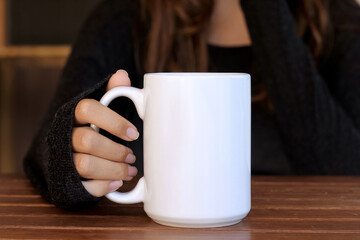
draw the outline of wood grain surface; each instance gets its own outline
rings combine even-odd
[[[78,211],[67,211],[59,209],[43,200],[33,188],[25,177],[21,175],[0,175],[0,239],[161,239],[281,239],[324,239],[328,240],[355,239],[360,240],[360,177],[271,177],[253,176],[252,181],[252,208],[250,213],[243,221],[236,225],[226,227],[205,229],[188,229],[168,227],[156,224],[143,212],[143,204],[119,205],[104,199],[96,206],[90,209]],[[135,185],[135,180],[122,187],[122,191],[127,191]]]

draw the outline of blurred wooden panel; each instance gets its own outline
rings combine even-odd
[[[1,47],[0,45],[0,59],[11,58],[32,58],[55,57],[66,58],[70,53],[71,49],[69,45],[50,46],[46,45],[43,45],[39,46],[9,46]]]
[[[71,50],[70,45],[76,38],[81,26],[92,11],[102,0],[65,0],[59,1],[37,0],[0,0],[0,173],[22,172],[22,160],[28,148],[35,133],[40,126],[43,117],[56,88],[60,73]]]
[[[10,61],[1,60],[0,63],[0,172],[14,172],[15,166],[13,159],[12,134],[12,126],[11,105],[10,101],[12,92],[12,81],[7,81],[6,79],[13,79],[13,73]]]
[[[28,148],[35,133],[39,127],[48,105],[55,91],[60,74],[66,59],[65,57],[47,57],[43,58],[33,57],[28,58],[9,58],[1,60],[1,76],[0,80],[1,86],[1,106],[0,125],[1,129],[0,160],[0,172],[22,172],[22,160]]]
[[[5,21],[6,23],[5,14],[5,0],[0,0],[0,48],[5,45]],[[0,52],[1,54],[1,49]]]

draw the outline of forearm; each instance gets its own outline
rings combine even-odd
[[[47,116],[24,161],[25,171],[34,185],[46,199],[60,207],[69,208],[85,207],[95,203],[99,200],[88,193],[84,188],[74,165],[71,139],[74,122],[74,110],[80,100],[86,98],[99,99],[105,93],[108,77],[121,68],[129,72],[130,77],[136,75],[135,66],[132,54],[132,25],[135,1],[123,0],[121,1],[106,1],[97,8],[86,22],[81,31],[78,38],[73,47],[72,53],[63,72],[57,91],[49,108]],[[126,116],[128,101],[118,100],[117,105],[120,114]]]
[[[92,98],[96,95],[104,93],[107,80],[107,78],[86,91],[73,98],[57,109],[53,115],[48,117],[34,141],[27,155],[24,160],[24,170],[33,184],[48,201],[62,208],[82,208],[97,203],[99,199],[94,197],[87,192],[82,185],[80,178],[74,166],[71,140],[73,127],[74,115],[74,111],[77,104],[81,99],[88,98]]]

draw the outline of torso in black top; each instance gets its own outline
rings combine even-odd
[[[256,104],[252,104],[252,110],[251,123],[252,127],[251,132],[251,150],[252,172],[255,174],[291,174],[292,172],[286,157],[273,114],[268,111],[264,108]],[[230,47],[224,47],[209,45],[208,48],[210,63],[210,67],[209,71],[216,72],[240,72],[251,73],[252,50],[250,46]],[[252,89],[255,90],[260,83],[252,79]]]

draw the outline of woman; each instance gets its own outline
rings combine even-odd
[[[289,1],[281,0],[268,1],[252,0],[234,0],[196,0],[178,1],[162,0],[124,1],[108,0],[89,19],[82,30],[63,73],[58,90],[44,123],[24,162],[25,171],[35,187],[50,201],[62,208],[79,208],[96,203],[100,197],[120,187],[123,180],[129,180],[142,170],[142,138],[138,136],[142,129],[142,125],[132,104],[127,99],[118,99],[110,109],[101,105],[98,101],[105,91],[116,86],[134,86],[142,89],[142,77],[144,72],[173,71],[223,71],[250,72],[252,76],[252,146],[253,173],[272,174],[360,174],[360,66],[359,6],[352,0],[325,1],[317,0]],[[98,135],[88,127],[90,122],[107,131]],[[137,168],[129,165],[135,163]]]

